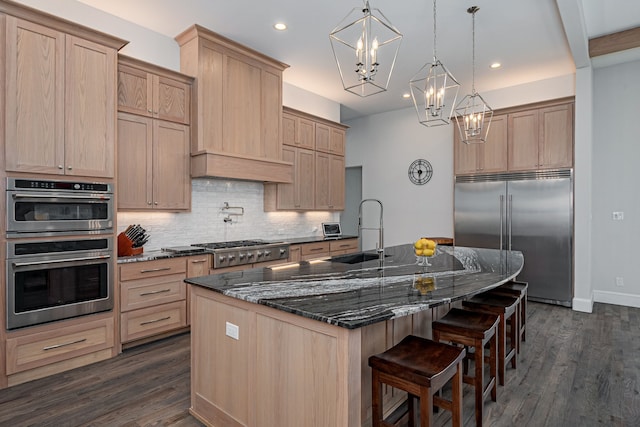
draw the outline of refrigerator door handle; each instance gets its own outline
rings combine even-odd
[[[500,231],[499,238],[500,236],[500,245],[499,243],[500,251],[504,249],[503,235],[504,219],[504,195],[500,195],[499,197],[500,203],[500,210],[499,208],[500,215],[500,219],[499,223]]]
[[[513,208],[513,196],[511,193],[508,197],[507,206],[507,221],[508,227],[507,231],[508,237],[508,250],[511,251],[512,249],[512,220],[513,214],[512,216]]]

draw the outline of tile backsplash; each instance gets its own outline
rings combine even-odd
[[[251,239],[280,239],[321,235],[321,222],[339,221],[339,213],[327,212],[264,212],[263,207],[264,185],[259,182],[240,181],[219,179],[192,179],[192,211],[184,213],[154,212],[119,212],[117,216],[118,232],[122,231],[130,224],[139,224],[146,229],[151,237],[145,246],[145,250],[155,250],[163,247],[188,245],[194,243],[212,242]],[[231,215],[232,222],[223,221],[228,213],[239,213],[240,209],[223,210],[226,201],[230,207],[244,207],[244,216]]]

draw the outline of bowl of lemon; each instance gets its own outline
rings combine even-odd
[[[429,262],[428,258],[432,257],[436,253],[437,243],[433,240],[426,238],[422,237],[414,243],[414,250],[416,257],[417,264],[421,266],[427,266],[431,265]]]

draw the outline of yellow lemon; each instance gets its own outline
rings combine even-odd
[[[427,256],[432,256],[434,253],[434,249],[425,249],[423,250],[422,251],[422,255]]]
[[[432,240],[428,239],[427,238],[427,243],[426,247],[429,249],[435,249],[436,245],[436,242]]]
[[[417,240],[414,244],[414,248],[417,249],[422,249],[422,244],[421,240]]]
[[[415,252],[416,256],[422,256],[423,254],[423,250],[421,249],[416,249]]]
[[[422,238],[418,241],[420,241],[423,248],[426,248],[428,244],[428,239],[424,238]]]

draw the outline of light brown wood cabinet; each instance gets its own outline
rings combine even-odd
[[[346,126],[332,122],[286,107],[283,112],[283,127],[284,131],[283,160],[294,163],[294,176],[292,184],[265,184],[264,211],[285,210],[298,210],[302,211],[319,210],[344,210],[345,176],[344,146],[346,134]],[[302,147],[316,147],[314,149]]]
[[[118,55],[118,111],[125,112],[190,125],[191,113],[191,87],[194,79],[123,55]]]
[[[8,385],[10,386],[43,377],[115,356],[114,320],[112,315],[99,314],[84,317],[80,319],[73,319],[7,333],[6,348],[6,372],[8,376]]]
[[[497,115],[493,117],[490,125],[489,134],[486,142],[482,144],[465,144],[461,142],[460,134],[457,126],[454,126],[454,147],[455,157],[454,161],[456,174],[479,173],[499,172],[507,170],[507,115]]]
[[[455,174],[468,174],[565,168],[573,167],[573,98],[565,98],[531,105],[506,109],[493,117],[487,142],[483,144],[461,144],[458,129],[454,128],[454,166]]]
[[[6,67],[5,82],[5,155],[7,171],[108,178],[114,177],[115,169],[116,83],[116,51],[126,43],[122,40],[95,33],[81,27],[75,28],[44,15],[36,23],[14,16],[6,16],[4,63]],[[19,15],[23,14],[33,19],[38,18],[38,14],[20,12],[19,6],[7,6]]]
[[[510,171],[541,169],[551,169],[572,167],[573,163],[573,103],[546,107],[520,113],[514,113],[509,116],[509,134],[508,138],[509,166]]]
[[[189,126],[181,124],[124,113],[118,113],[118,210],[165,210],[170,211],[189,210],[191,198],[191,180],[189,172]]]
[[[187,273],[187,257],[177,257],[175,258],[119,264],[120,300],[120,338],[122,343],[126,343],[172,332],[187,327],[186,285],[184,281]]]
[[[289,66],[195,24],[176,37],[181,52],[181,71],[197,78],[194,108],[194,124],[191,150],[192,158],[192,176],[214,176],[238,179],[278,182],[292,182],[292,165],[282,160],[282,72]]]
[[[312,120],[289,113],[284,110],[282,119],[283,127],[283,144],[286,145],[300,147],[314,150],[316,138],[315,134],[316,130],[315,124]]]
[[[359,248],[358,238],[347,238],[345,239],[329,240],[291,245],[289,251],[289,262],[296,262],[318,258],[341,255],[358,252]]]

